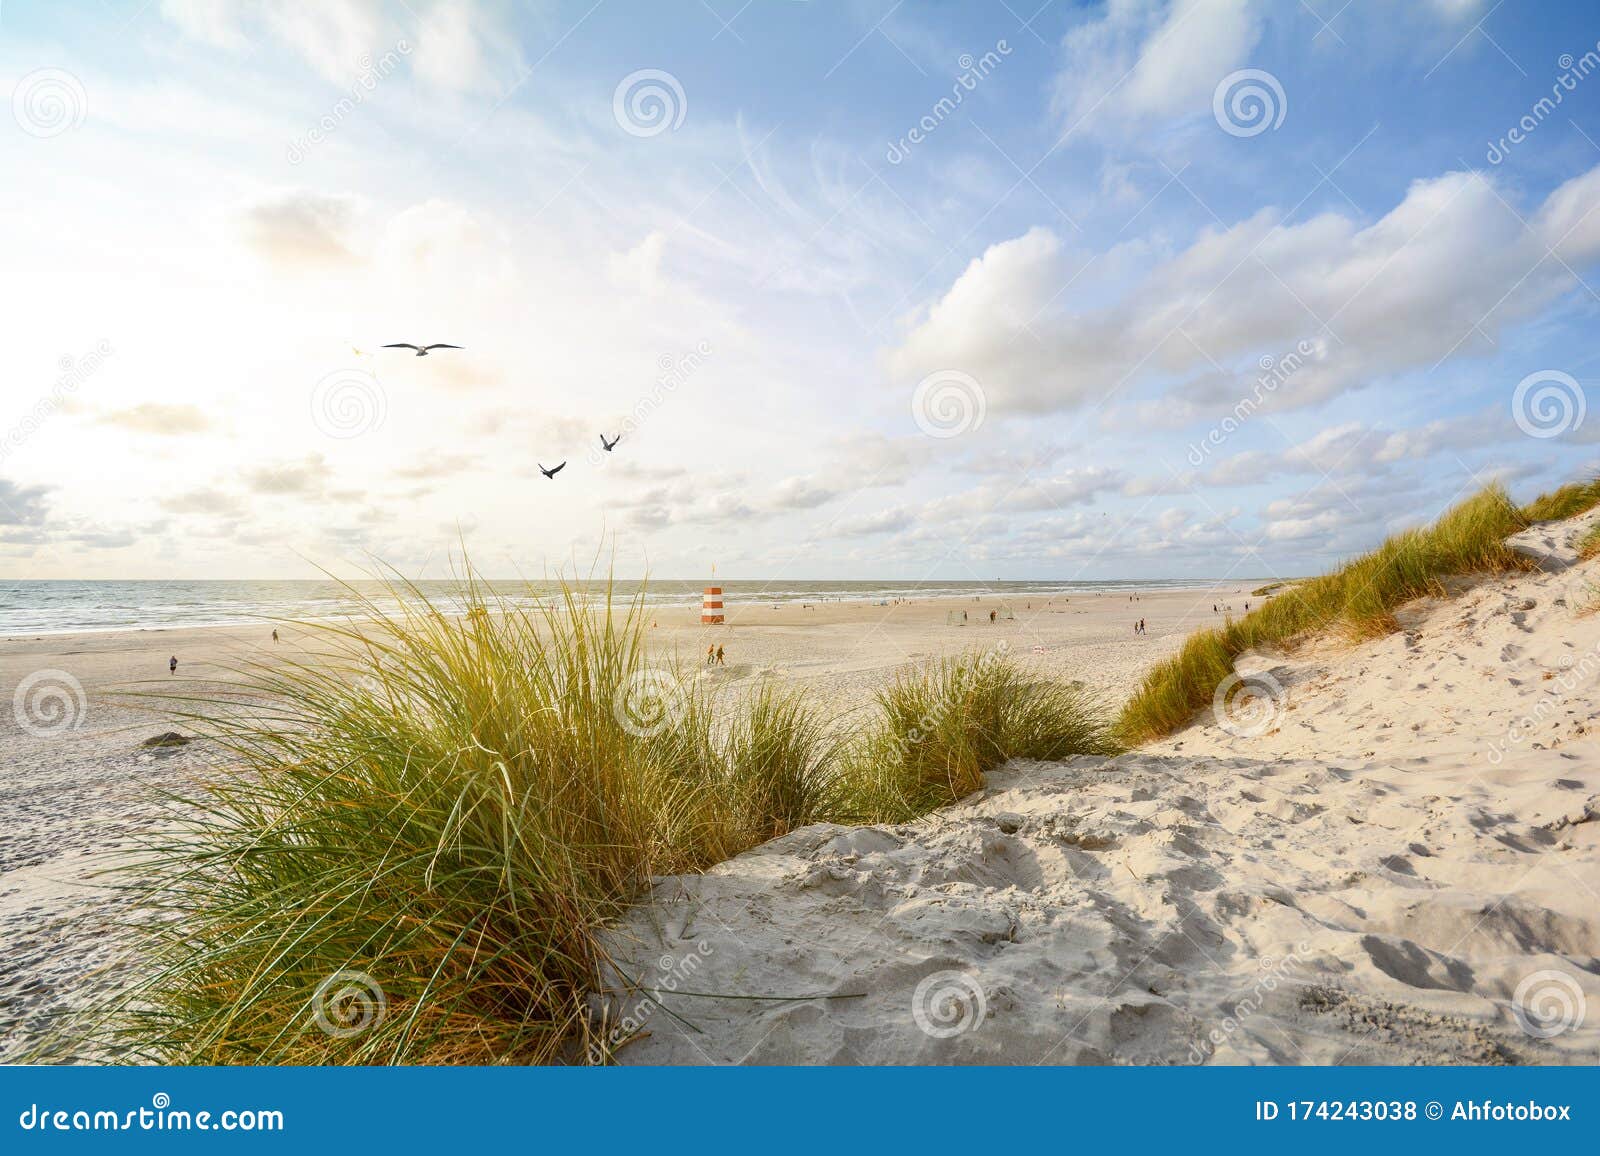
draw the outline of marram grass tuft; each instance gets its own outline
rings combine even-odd
[[[1531,563],[1505,546],[1505,538],[1527,526],[1530,516],[1513,504],[1503,488],[1496,483],[1448,510],[1430,527],[1398,533],[1371,552],[1326,575],[1295,584],[1244,617],[1190,636],[1177,654],[1152,668],[1123,710],[1117,724],[1118,737],[1131,745],[1162,737],[1188,724],[1231,672],[1236,656],[1256,647],[1284,647],[1319,634],[1333,632],[1354,640],[1380,636],[1396,629],[1394,610],[1413,598],[1446,593],[1445,579],[1457,575],[1526,569]]]
[[[155,704],[214,741],[222,756],[214,780],[172,799],[159,834],[119,873],[140,915],[128,929],[138,980],[73,1028],[72,1050],[144,1062],[195,1064],[575,1063],[606,1054],[591,998],[605,973],[602,934],[655,875],[698,871],[805,823],[904,821],[976,788],[984,772],[1014,755],[1043,758],[1110,751],[1105,726],[1074,688],[1025,682],[1009,658],[954,660],[904,676],[880,696],[875,718],[856,733],[819,720],[798,695],[770,687],[715,697],[646,653],[643,602],[587,598],[573,589],[532,608],[500,599],[469,577],[458,594],[466,615],[395,582],[396,611],[364,599],[361,626],[317,625],[305,660],[249,666],[216,698],[157,697]]]

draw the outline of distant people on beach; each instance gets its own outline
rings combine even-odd
[[[276,643],[279,641],[279,636],[278,631],[274,629],[271,636],[273,641]]]
[[[720,666],[725,665],[724,658],[724,649],[722,645],[718,645],[715,650],[715,658],[716,664]]]
[[[175,655],[169,658],[169,674],[175,674],[178,665],[178,661]]]
[[[712,665],[715,659],[716,648],[714,644],[708,646],[706,661],[708,665]]]
[[[997,616],[997,612],[992,609],[989,613],[989,619],[991,624],[995,623]]]

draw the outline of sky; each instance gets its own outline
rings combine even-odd
[[[1597,469],[1600,413],[1586,414],[1600,374],[1600,7],[1528,0],[1162,0],[951,2],[348,0],[108,0],[69,5],[2,0],[0,21],[0,306],[8,353],[0,399],[0,578],[300,578],[385,563],[418,578],[446,573],[463,549],[490,576],[616,569],[618,576],[996,579],[1292,577],[1320,571],[1496,480],[1522,499]],[[460,344],[420,359],[388,342]]]

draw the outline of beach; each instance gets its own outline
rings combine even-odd
[[[1252,710],[1206,712],[1174,735],[1117,757],[1006,765],[975,795],[909,824],[858,828],[818,825],[791,833],[700,875],[665,878],[611,939],[617,963],[608,1007],[617,1062],[702,1064],[947,1063],[1592,1064],[1600,1046],[1600,749],[1598,560],[1580,560],[1576,543],[1600,518],[1593,511],[1571,521],[1539,524],[1509,540],[1541,567],[1536,573],[1459,580],[1447,594],[1402,606],[1394,633],[1364,643],[1324,637],[1290,654],[1247,653],[1235,670],[1263,692]]]
[[[0,935],[10,948],[0,963],[0,1055],[15,1055],[47,1015],[115,982],[116,941],[105,933],[108,920],[124,915],[117,896],[98,877],[152,821],[151,792],[178,788],[214,773],[215,752],[204,745],[146,748],[143,741],[169,731],[187,732],[184,722],[119,694],[123,692],[207,692],[229,682],[241,663],[298,661],[314,655],[317,632],[286,625],[263,623],[246,626],[91,632],[14,637],[0,641],[0,683],[14,694],[32,680],[24,706],[0,716],[0,755],[8,769],[0,790]],[[646,610],[648,642],[660,662],[677,660],[688,675],[705,680],[715,692],[735,695],[770,680],[802,690],[841,725],[848,725],[895,669],[935,657],[1001,648],[1037,678],[1082,681],[1113,710],[1147,668],[1174,651],[1187,632],[1216,620],[1212,605],[1231,603],[1240,611],[1258,582],[1239,581],[1218,589],[1106,594],[1043,599],[943,598],[882,605],[872,601],[780,602],[729,601],[726,625],[700,626],[698,606],[655,606]],[[705,667],[707,645],[723,646],[725,665]],[[1144,636],[1132,631],[1139,617],[1147,622]],[[176,676],[167,672],[171,656],[180,659]],[[966,625],[946,621],[964,610]]]
[[[613,1030],[611,1059],[623,1063],[1589,1063],[1600,1044],[1594,962],[1600,948],[1600,756],[1594,752],[1600,621],[1590,610],[1600,563],[1580,561],[1573,544],[1600,512],[1519,534],[1539,573],[1456,581],[1448,596],[1408,603],[1388,637],[1357,643],[1327,636],[1288,654],[1244,654],[1237,676],[1271,692],[1240,718],[1206,712],[1191,726],[1125,755],[1010,764],[990,773],[983,791],[909,824],[804,827],[697,875],[662,877],[607,940],[617,964],[594,1010]],[[214,774],[218,755],[205,744],[147,748],[144,741],[185,723],[116,696],[118,691],[225,687],[239,663],[315,660],[317,631],[263,626],[43,635],[0,642],[0,675],[8,687],[70,675],[84,695],[59,699],[69,723],[53,731],[23,711],[3,721],[8,776],[0,797],[0,931],[11,948],[0,967],[7,1056],[19,1056],[53,1010],[76,1006],[124,978],[111,922],[130,913],[97,875],[154,822],[150,794]],[[654,656],[720,697],[775,683],[801,690],[835,726],[850,728],[897,669],[949,654],[1004,652],[1038,680],[1081,682],[1111,713],[1191,632],[1243,611],[1259,581],[1218,589],[1010,601],[966,597],[902,602],[729,602],[726,625],[701,626],[697,607],[648,607],[643,630]],[[724,665],[706,665],[706,647],[723,647]]]

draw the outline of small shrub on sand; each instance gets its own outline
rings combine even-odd
[[[1070,684],[1028,682],[1015,662],[996,651],[940,660],[903,673],[877,694],[878,717],[858,739],[849,755],[850,765],[840,817],[871,817],[876,821],[903,821],[961,798],[982,786],[984,774],[1012,758],[1058,759],[1077,754],[1110,754],[1116,749],[1102,717],[1083,692]]]
[[[1186,725],[1211,699],[1218,685],[1232,672],[1236,656],[1257,647],[1286,647],[1317,634],[1334,631],[1352,639],[1375,637],[1396,629],[1394,610],[1413,598],[1446,593],[1443,578],[1465,574],[1525,569],[1531,564],[1504,545],[1504,539],[1527,525],[1527,517],[1496,484],[1449,509],[1431,527],[1398,533],[1373,551],[1324,576],[1295,584],[1245,617],[1188,637],[1178,654],[1152,668],[1122,712],[1116,728],[1121,739],[1131,744],[1162,737]]]

